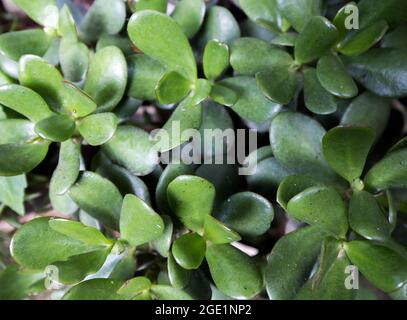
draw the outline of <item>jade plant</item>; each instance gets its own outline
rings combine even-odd
[[[54,0],[4,0],[0,10],[0,299],[105,299],[134,300],[303,299],[407,299],[407,103],[407,2],[403,0],[362,0],[353,2],[342,0],[102,0],[88,1]],[[217,138],[203,138],[197,149],[196,135],[215,129],[225,132],[256,131],[256,149],[245,148],[247,143],[220,142],[225,146],[244,149],[245,161],[231,161],[227,150],[216,148]],[[175,150],[185,154],[195,151],[193,163],[175,159]],[[250,163],[256,164],[247,175],[241,175],[240,169]]]

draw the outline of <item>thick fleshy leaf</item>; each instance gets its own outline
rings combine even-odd
[[[146,291],[148,291],[151,287],[151,282],[148,278],[141,276],[130,279],[117,291],[118,294],[130,297],[132,298]]]
[[[156,94],[155,89],[158,82],[163,76],[165,73],[165,67],[158,61],[144,54],[131,55],[133,56],[128,58],[128,62],[131,67],[131,71],[129,74],[129,86],[128,93],[131,97],[143,100],[156,100]]]
[[[104,34],[117,34],[124,26],[126,18],[126,7],[124,2],[120,0],[95,0],[87,12],[80,26],[80,31],[88,41],[94,41]]]
[[[286,52],[261,39],[246,37],[238,39],[231,44],[231,51],[230,62],[234,70],[239,73],[245,75],[253,75],[274,66],[287,66],[287,67],[293,63],[292,57]]]
[[[212,277],[218,289],[223,293],[231,297],[238,299],[250,299],[260,293],[263,288],[263,282],[261,272],[252,259],[244,253],[228,244],[224,244],[222,245],[208,245],[206,252],[206,257]]]
[[[138,246],[156,239],[161,235],[164,229],[164,223],[160,216],[149,206],[139,198],[133,195],[129,194],[124,197],[123,204],[121,211],[120,222],[120,227],[121,237],[127,241],[133,246]]]
[[[380,191],[388,189],[397,188],[407,188],[407,148],[402,149],[389,153],[384,159],[379,162],[370,170],[365,178],[365,183],[368,188],[374,191]]]
[[[331,130],[324,136],[322,145],[325,158],[333,170],[346,179],[351,183],[356,179],[360,177],[364,169],[367,157],[373,145],[375,137],[375,133],[372,129],[365,127],[350,127],[337,127]]]
[[[389,0],[384,2],[379,0],[362,0],[358,2],[358,6],[360,13],[361,25],[361,29],[371,25],[376,22],[382,20],[386,20],[391,26],[400,24],[407,21],[406,16],[402,13],[407,10],[407,5],[404,1],[396,0]]]
[[[68,140],[60,144],[59,159],[57,167],[54,171],[51,179],[50,186],[50,192],[59,195],[65,194],[69,189],[75,182],[79,174],[80,166],[80,144],[72,140]]]
[[[343,39],[347,33],[348,35],[349,29],[345,24],[345,23],[350,21],[354,23],[358,22],[352,14],[354,15],[355,12],[358,12],[358,8],[356,3],[353,1],[351,2],[346,4],[341,8],[340,8],[336,14],[336,15],[333,20],[333,23],[336,27],[339,33],[338,41],[339,40],[343,40]]]
[[[216,40],[212,40],[207,43],[204,51],[203,60],[203,66],[205,75],[207,79],[215,79],[220,76],[225,69],[229,66],[229,50],[228,46]]]
[[[73,287],[64,295],[63,300],[120,300],[124,298],[116,292],[123,286],[123,280],[107,279],[99,278],[101,279],[93,279],[81,282]]]
[[[296,61],[302,64],[310,62],[325,55],[338,39],[338,32],[335,26],[326,18],[318,16],[319,17],[312,17],[306,25],[296,40],[295,49],[295,55]]]
[[[349,219],[350,227],[359,234],[370,240],[384,241],[389,239],[392,230],[388,220],[386,218],[383,211],[380,207],[375,198],[369,193],[365,191],[361,191],[353,193],[349,206]]]
[[[51,45],[51,37],[44,32],[43,30],[39,29],[27,29],[29,30],[16,31],[12,32],[4,33],[0,36],[0,53],[15,61],[19,61],[20,57],[26,54],[33,54],[39,56],[43,56]]]
[[[62,39],[59,50],[59,60],[61,68],[63,74],[65,79],[74,82],[78,82],[82,81],[85,77],[88,69],[89,61],[89,50],[87,46],[80,42],[73,42],[70,40]]]
[[[33,122],[37,122],[48,117],[52,115],[52,113],[49,108],[45,101],[37,93],[30,89],[25,87],[14,84],[0,86],[0,104],[9,108],[23,115]]]
[[[380,96],[396,98],[402,97],[407,95],[407,76],[405,72],[407,65],[407,52],[404,50],[383,48],[385,49],[373,49],[361,55],[354,57],[345,57],[344,60],[348,70],[352,76],[367,88],[367,89]]]
[[[233,41],[240,37],[240,31],[239,26],[235,18],[232,14],[227,8],[220,6],[213,6],[206,12],[205,20],[199,35],[199,44],[202,49],[210,40],[217,40],[228,45]]]
[[[190,280],[191,276],[191,271],[185,269],[180,266],[175,260],[172,254],[169,254],[167,262],[168,275],[171,285],[175,287],[176,288],[181,289],[185,288],[188,284]]]
[[[210,96],[210,98],[219,104],[230,107],[234,105],[237,102],[238,98],[237,94],[234,91],[230,89],[225,86],[217,84],[214,84],[211,89]]]
[[[291,102],[295,95],[298,83],[297,75],[295,70],[293,70],[286,66],[272,66],[268,70],[260,72],[256,74],[256,78],[257,84],[262,91],[264,95],[274,102],[281,104],[287,104]]]
[[[69,116],[65,115],[53,115],[49,117],[44,119],[43,119],[36,123],[35,128],[36,133],[43,138],[53,141],[60,142],[64,141],[72,137],[75,129],[75,123]]]
[[[334,113],[337,109],[338,102],[335,97],[322,86],[318,79],[316,71],[314,68],[308,68],[304,70],[304,96],[305,104],[308,109],[314,113],[324,115]]]
[[[211,92],[212,86],[212,81],[205,79],[200,78],[196,80],[192,87],[193,89],[190,94],[188,98],[189,103],[193,105],[197,105],[205,101],[209,96]]]
[[[147,10],[155,10],[161,12],[166,13],[167,9],[167,4],[168,0],[138,0],[135,5],[135,9],[136,11]]]
[[[374,130],[376,142],[380,138],[386,127],[390,116],[391,107],[390,106],[390,100],[379,97],[369,92],[365,92],[356,98],[348,107],[342,117],[341,121],[341,125],[352,125],[369,127]]]
[[[257,194],[250,192],[240,192],[242,193],[237,193],[228,198],[223,204],[219,212],[216,212],[216,217],[222,221],[226,225],[244,236],[254,237],[262,235],[269,229],[274,217],[274,210],[272,205],[268,200]]]
[[[267,266],[265,272],[265,277],[267,292],[270,299],[277,300],[285,300],[294,298],[307,279],[314,265],[320,251],[322,242],[325,235],[321,230],[314,226],[310,226],[298,230],[283,237],[277,242],[267,260]]]
[[[353,56],[362,54],[368,50],[378,42],[380,41],[388,29],[388,25],[386,21],[379,21],[371,26],[356,32],[343,40],[339,45],[339,51],[343,54],[349,56]]]
[[[99,39],[96,45],[96,51],[98,51],[106,47],[113,46],[120,48],[123,52],[123,54],[127,57],[131,55],[134,55],[134,51],[132,47],[132,44],[129,38],[125,36],[117,35],[108,35],[106,34],[99,38]]]
[[[117,230],[119,226],[120,215],[122,204],[122,196],[113,183],[97,174],[86,171],[81,175],[76,183],[69,189],[69,195],[78,206],[93,217],[99,220],[103,224],[109,227]]]
[[[105,113],[101,113],[90,115],[82,119],[77,121],[76,125],[79,132],[89,145],[96,146],[101,145],[105,143],[110,140],[113,136],[116,130],[118,123],[118,119],[114,113],[107,112]]]
[[[169,251],[171,244],[173,232],[173,225],[172,221],[170,217],[166,215],[162,215],[162,219],[164,223],[164,229],[160,237],[159,237],[151,242],[151,246],[157,251],[158,251],[160,255],[164,257],[168,257],[169,255]]]
[[[183,268],[187,270],[192,270],[197,269],[201,265],[205,255],[206,245],[205,239],[199,235],[195,233],[189,233],[184,235],[183,235],[174,241],[172,247],[172,253],[174,258],[179,265]]]
[[[32,291],[33,287],[43,278],[43,273],[41,272],[29,270],[21,270],[15,265],[10,265],[0,270],[0,282],[2,285],[0,289],[0,300],[22,300],[28,297]]]
[[[195,59],[190,45],[180,26],[171,18],[159,12],[146,10],[133,14],[128,25],[128,32],[131,40],[142,52],[157,60],[167,67],[168,71],[176,71],[192,81],[196,79],[197,75],[197,69]]]
[[[407,280],[407,260],[400,256],[395,252],[388,248],[368,241],[352,241],[344,245],[346,252],[352,263],[358,267],[360,272],[376,287],[385,292],[391,292],[400,288]]]
[[[229,243],[241,240],[241,236],[229,228],[218,220],[209,215],[205,218],[204,230],[204,234],[205,238],[215,244],[222,244]]]
[[[69,237],[53,230],[49,225],[50,217],[41,217],[33,220],[25,224],[17,231],[13,237],[10,249],[13,257],[20,265],[33,269],[42,269],[55,262],[65,260],[71,256],[88,252],[94,250],[94,246],[90,246],[78,240]]]
[[[32,19],[39,24],[45,27],[48,27],[56,29],[58,25],[58,21],[59,13],[57,5],[55,0],[40,0],[36,1],[26,0],[14,0],[14,3],[19,7]]]
[[[98,107],[98,112],[104,112],[113,110],[122,98],[127,85],[127,63],[121,50],[116,47],[111,46],[102,49],[95,54],[90,63],[86,81],[84,89],[89,95],[93,97]]]
[[[206,6],[204,0],[181,0],[177,2],[172,17],[181,27],[185,34],[188,38],[192,38],[199,30],[204,20],[206,10]]]
[[[234,77],[226,79],[220,82],[220,85],[233,91],[237,96],[237,100],[233,103],[232,108],[239,116],[247,120],[257,123],[263,123],[272,118],[280,111],[282,106],[267,99],[257,86],[254,78],[243,76]]]
[[[170,286],[164,285],[152,285],[151,290],[151,294],[156,298],[160,300],[192,300],[191,296],[185,292],[179,289],[174,288]]]
[[[58,34],[64,39],[69,40],[75,42],[78,40],[77,32],[75,24],[75,21],[70,10],[69,6],[66,4],[64,4],[59,13],[58,28]]]
[[[143,176],[151,173],[158,162],[158,154],[153,141],[151,141],[148,133],[136,127],[130,126],[119,126],[117,129],[113,137],[106,143],[102,147],[103,152],[114,162],[124,167],[134,174]]]
[[[339,238],[344,238],[348,230],[348,225],[345,204],[342,198],[333,188],[323,187],[312,187],[307,189],[295,196],[288,202],[287,209],[288,214],[295,219],[313,225],[317,226],[326,231]]]
[[[208,181],[200,177],[185,175],[176,177],[168,186],[167,193],[169,203],[171,208],[185,226],[189,229],[196,232],[202,232],[206,216],[212,213],[213,202],[215,198],[215,187]],[[196,197],[196,193],[201,196]]]
[[[187,96],[191,89],[192,85],[189,79],[186,78],[182,75],[176,71],[170,71],[161,78],[157,84],[156,89],[156,94],[159,102],[163,104],[170,104],[178,102]]]
[[[384,48],[390,48],[407,49],[407,24],[405,24],[400,26],[393,31],[386,34],[383,39],[382,42],[381,46]]]
[[[0,202],[11,209],[16,212],[20,215],[24,215],[25,211],[24,205],[25,197],[25,190],[27,186],[27,181],[25,175],[20,175],[12,177],[0,177]]]
[[[287,23],[288,22],[284,21],[278,10],[276,0],[240,0],[239,5],[240,3],[241,8],[251,20],[257,23],[262,26],[268,26],[270,29],[278,31],[280,30],[285,31]]]
[[[321,15],[322,5],[322,0],[277,0],[278,7],[281,13],[298,32],[302,31],[303,29],[312,17]]]
[[[274,38],[271,42],[272,44],[280,46],[293,47],[295,46],[296,41],[298,37],[298,34],[289,32],[288,32],[281,34]]]
[[[340,59],[336,56],[332,55],[326,55],[319,60],[317,67],[317,75],[320,82],[323,87],[332,94],[341,98],[350,98],[355,97],[358,93],[358,89],[355,82],[352,78],[347,72],[344,65]]]
[[[65,81],[62,84],[63,88],[60,89],[63,91],[64,101],[63,100],[64,111],[74,118],[79,118],[84,117],[92,113],[96,110],[96,104],[94,100],[85,92],[76,86],[72,83]]]

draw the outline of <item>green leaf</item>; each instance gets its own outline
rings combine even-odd
[[[237,103],[238,98],[237,94],[232,90],[228,88],[225,86],[217,84],[214,84],[211,89],[210,96],[210,98],[219,104],[230,107]]]
[[[78,37],[74,19],[72,15],[68,5],[64,4],[59,13],[58,30],[59,35],[64,39],[74,42],[78,41]]]
[[[20,176],[8,177],[0,177],[0,203],[4,204],[20,215],[24,215],[25,212],[24,203],[25,190],[27,186],[27,183],[25,175],[18,175]]]
[[[44,119],[43,119],[36,123],[35,128],[36,133],[44,139],[47,139],[52,141],[61,142],[71,138],[74,132],[75,128],[75,123],[69,116],[65,115],[53,115],[49,117]]]
[[[330,169],[324,158],[322,150],[322,140],[326,130],[316,121],[304,115],[297,113],[281,113],[273,120],[270,129],[270,141],[274,156],[280,163],[289,169],[295,170],[298,173],[309,174],[314,177],[320,178],[324,180],[331,180],[334,173]]]
[[[257,39],[258,38],[243,37],[234,41],[231,46],[231,50],[230,63],[234,70],[240,74],[247,75],[254,75],[257,73],[274,66],[287,66],[287,67],[293,63],[292,57],[286,52],[278,48],[263,40]]]
[[[20,270],[16,265],[11,265],[0,270],[0,282],[2,285],[0,289],[0,300],[21,300],[26,298],[31,292],[31,290],[36,283],[42,279],[44,273],[30,270]]]
[[[199,233],[203,231],[204,223],[207,215],[211,215],[215,196],[215,187],[208,181],[200,177],[185,175],[176,177],[168,186],[167,193],[169,203],[172,210],[186,227],[191,230]],[[195,196],[199,193],[199,197]]]
[[[278,8],[282,14],[294,28],[296,31],[301,32],[306,25],[313,16],[317,16],[321,15],[322,0],[277,0]]]
[[[128,57],[129,56],[134,56],[134,51],[132,47],[132,44],[130,40],[127,36],[117,35],[107,35],[107,34],[100,37],[96,45],[96,51],[100,51],[102,49],[106,47],[113,46],[120,48],[127,59]]]
[[[338,31],[334,25],[327,19],[321,16],[317,16],[311,18],[299,35],[296,41],[295,48],[295,57],[296,61],[302,64],[310,62],[325,55],[336,42],[338,37]]]
[[[388,29],[388,25],[386,21],[379,21],[371,26],[356,32],[343,40],[338,46],[341,53],[348,56],[354,56],[359,55],[367,51],[382,39]]]
[[[295,70],[293,70],[286,66],[272,66],[268,70],[260,72],[256,74],[256,78],[257,84],[265,96],[271,100],[276,103],[283,104],[289,104],[295,95],[298,83],[297,75]]]
[[[294,33],[287,32],[282,34],[281,34],[274,38],[271,42],[272,44],[280,46],[293,47],[295,46],[296,41],[298,37],[298,34]]]
[[[272,118],[280,111],[282,106],[267,99],[257,86],[254,78],[242,76],[236,76],[238,77],[229,78],[221,81],[219,84],[224,87],[233,91],[237,97],[237,100],[233,103],[232,108],[239,116],[247,120],[257,123],[263,123]]]
[[[324,115],[334,113],[337,109],[338,103],[334,96],[323,87],[319,81],[317,75],[315,68],[308,68],[304,70],[304,98],[306,107],[312,112],[318,114]]]
[[[158,82],[162,77],[165,73],[165,67],[158,61],[153,59],[146,55],[142,54],[133,55],[128,58],[128,62],[131,67],[131,71],[129,74],[129,86],[128,93],[131,97],[143,100],[156,100],[156,94],[155,89]]]
[[[333,20],[333,23],[336,27],[339,33],[339,35],[338,40],[342,40],[349,31],[349,28],[344,24],[349,20],[355,23],[356,16],[352,17],[350,16],[356,12],[358,12],[358,8],[356,3],[352,1],[352,2],[345,4],[337,13]]]
[[[206,13],[205,20],[200,33],[198,42],[200,47],[204,48],[207,43],[211,40],[217,40],[228,45],[234,40],[239,38],[241,34],[240,31],[239,26],[235,18],[232,14],[227,8],[220,6],[215,5],[210,8]]]
[[[9,84],[0,86],[0,103],[5,106],[23,115],[33,122],[37,122],[48,117],[52,115],[52,113],[49,108],[45,101],[37,93],[30,89],[19,85],[13,84]]]
[[[151,290],[151,294],[156,298],[160,300],[192,300],[191,296],[179,289],[174,288],[170,286],[164,285],[152,285]]]
[[[160,79],[156,87],[156,94],[159,102],[163,104],[170,104],[178,102],[187,96],[191,89],[192,85],[189,79],[185,78],[185,77],[176,71],[169,71]]]
[[[183,268],[187,270],[191,270],[198,269],[200,265],[201,265],[205,255],[206,245],[205,239],[196,233],[189,233],[184,235],[183,235],[174,241],[172,247],[172,253],[174,258],[179,265]]]
[[[369,193],[365,191],[360,191],[353,194],[349,205],[349,219],[350,227],[359,234],[369,240],[373,240],[384,241],[389,239],[391,234],[391,227],[382,210],[374,197]]]
[[[72,256],[92,251],[95,248],[82,242],[55,231],[49,225],[50,217],[40,217],[32,220],[24,225],[17,231],[13,237],[10,249],[13,258],[22,266],[33,269],[43,269],[54,262],[63,261]]]
[[[238,299],[251,299],[261,292],[263,288],[263,282],[261,272],[252,259],[244,253],[228,244],[224,244],[222,245],[208,245],[206,252],[206,257],[213,280],[219,290],[223,293],[231,297]]]
[[[234,231],[223,224],[218,220],[209,215],[205,218],[204,229],[204,234],[205,238],[215,244],[222,244],[229,243],[241,240],[240,235]]]
[[[167,263],[168,275],[171,285],[178,289],[182,289],[186,287],[190,281],[191,275],[191,271],[185,269],[180,266],[175,260],[172,254],[170,253],[168,257]]]
[[[120,0],[95,0],[87,12],[80,26],[80,31],[88,41],[94,41],[101,37],[102,35],[107,34],[113,35],[118,33],[124,26],[126,18],[126,7],[124,2]]]
[[[49,141],[38,141],[36,142],[28,143],[24,143],[12,144],[14,143],[0,145],[0,154],[2,154],[2,157],[0,157],[0,176],[14,176],[31,171],[43,161],[48,151],[49,145]]]
[[[197,79],[194,85],[189,97],[188,98],[189,103],[193,105],[197,105],[201,103],[208,98],[211,92],[212,86],[212,82],[206,79]]]
[[[407,78],[403,72],[407,67],[407,53],[405,50],[395,49],[372,49],[361,55],[354,57],[345,57],[344,61],[350,74],[364,86],[369,90],[380,96],[396,98],[402,97],[407,95]]]
[[[222,205],[220,209],[216,214],[216,217],[226,225],[244,236],[253,237],[259,236],[265,233],[269,229],[274,217],[274,210],[272,205],[268,200],[257,194],[250,192],[240,192],[242,193],[237,193],[228,198]]]
[[[358,89],[356,84],[351,77],[347,72],[344,65],[341,60],[337,56],[331,55],[326,55],[319,60],[317,67],[317,75],[319,80],[321,84],[326,90],[332,94],[341,98],[350,98],[355,97],[358,93]]]
[[[81,282],[73,287],[63,296],[63,300],[122,300],[123,296],[120,295],[116,292],[123,286],[123,281],[114,279],[105,279],[102,278],[98,279],[93,279]]]
[[[171,18],[161,13],[147,10],[133,14],[128,25],[128,32],[131,40],[141,51],[165,65],[168,71],[177,71],[189,80],[194,81],[197,77],[197,69],[195,59],[190,45],[180,26]]]
[[[102,147],[103,152],[115,163],[124,167],[130,171],[133,175],[146,175],[152,172],[158,162],[158,154],[153,141],[151,141],[148,133],[136,127],[130,126],[119,126],[117,129],[113,137],[106,143]]]
[[[346,179],[351,183],[356,179],[360,177],[364,169],[367,157],[374,143],[375,134],[372,129],[365,127],[355,127],[337,127],[332,129],[324,136],[322,145],[325,158],[333,169],[340,175]]]
[[[379,97],[369,92],[365,92],[353,100],[344,113],[341,120],[341,125],[347,125],[364,126],[369,127],[375,131],[375,140],[377,141],[382,135],[387,125],[390,115],[391,108],[389,99]]]
[[[89,60],[89,50],[87,46],[82,43],[78,42],[72,42],[72,40],[68,40],[62,39],[59,49],[59,60],[61,68],[63,74],[65,79],[74,82],[78,82],[82,81],[85,77],[88,70]]]
[[[164,216],[161,216],[164,223],[164,229],[160,237],[152,241],[151,240],[151,245],[160,255],[164,257],[168,257],[169,255],[169,251],[171,244],[173,232],[173,225],[172,221],[170,217],[166,215],[162,215]]]
[[[277,242],[267,260],[267,266],[265,272],[266,287],[269,298],[275,300],[286,300],[294,298],[307,279],[314,265],[320,251],[321,245],[325,235],[321,230],[314,226],[309,226],[288,234],[283,237]]]
[[[272,26],[276,30],[284,29],[284,23],[283,19],[280,14],[277,7],[277,0],[240,0],[239,5],[240,3],[241,8],[252,21],[262,25],[264,24]]]
[[[204,51],[203,60],[203,66],[205,75],[207,79],[214,79],[218,78],[229,65],[229,49],[227,45],[216,40],[212,40],[207,43]]]
[[[116,130],[118,123],[118,119],[114,113],[107,112],[105,113],[101,113],[90,115],[82,119],[77,121],[76,125],[79,132],[89,145],[96,146],[101,145],[105,143],[110,140],[113,136]]]
[[[348,225],[345,205],[343,199],[333,188],[316,186],[318,187],[311,187],[296,195],[288,202],[287,211],[290,216],[295,219],[313,225],[317,226],[338,238],[345,238],[348,229]]]
[[[352,241],[344,245],[346,252],[352,263],[358,267],[360,272],[377,288],[385,292],[391,292],[400,288],[407,280],[407,260],[403,258],[393,251],[383,246],[375,244],[369,241]]]
[[[361,20],[361,29],[371,25],[376,22],[382,20],[386,20],[391,26],[399,24],[407,21],[405,16],[403,13],[407,10],[407,6],[404,1],[396,0],[389,0],[385,2],[378,0],[361,0],[358,4],[360,18]]]
[[[59,159],[57,167],[54,171],[50,183],[50,192],[59,195],[65,194],[69,189],[76,181],[78,177],[80,168],[80,144],[72,140],[68,140],[61,143],[59,154]]]
[[[44,32],[43,30],[39,29],[30,29],[26,30],[18,31],[4,33],[0,35],[0,53],[11,59],[11,60],[18,61],[20,57],[26,54],[33,54],[39,56],[43,56],[51,45],[51,37]]]
[[[116,47],[112,46],[103,48],[94,55],[90,63],[86,81],[84,89],[89,95],[93,97],[98,107],[98,112],[104,112],[113,110],[121,100],[125,91],[127,82],[127,63],[121,50]]]
[[[64,100],[63,105],[66,113],[75,118],[79,118],[84,117],[92,113],[96,110],[96,104],[94,100],[87,93],[83,91],[72,83],[65,81],[62,84],[62,88],[60,89],[63,93],[63,95],[66,100]]]
[[[206,10],[206,6],[204,0],[181,0],[177,2],[172,17],[181,27],[185,34],[188,38],[192,38],[199,30],[204,20]]]
[[[166,13],[167,9],[167,0],[138,0],[136,3],[135,7],[136,11],[149,10],[155,10],[164,13]]]
[[[84,171],[76,183],[69,189],[69,195],[76,204],[83,210],[93,217],[97,219],[106,226],[117,230],[119,226],[120,215],[122,204],[122,196],[115,186],[108,180],[92,172]]]
[[[390,153],[386,157],[371,168],[365,178],[365,183],[368,188],[376,192],[388,189],[397,188],[407,188],[407,147]]]
[[[403,49],[407,49],[407,24],[404,24],[392,31],[387,33],[383,38],[381,46],[384,48],[392,48]]]
[[[160,216],[149,206],[139,198],[133,195],[129,194],[124,197],[123,204],[121,211],[120,222],[120,227],[121,237],[130,243],[134,247],[147,243],[160,237],[164,229],[164,223]]]
[[[148,278],[141,276],[130,279],[123,284],[123,285],[117,292],[118,294],[130,297],[132,298],[136,296],[141,294],[146,291],[149,291],[151,287],[151,282]]]
[[[58,25],[58,21],[59,13],[57,5],[55,0],[40,0],[36,1],[26,0],[15,0],[14,3],[19,7],[33,20],[37,23],[45,27],[56,29]]]

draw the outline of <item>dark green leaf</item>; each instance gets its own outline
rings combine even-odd
[[[170,253],[167,261],[168,275],[171,285],[178,289],[182,289],[186,287],[188,284],[190,280],[191,276],[191,271],[185,269],[180,266],[175,260],[172,254]]]
[[[302,31],[310,19],[314,16],[318,16],[321,14],[322,2],[321,0],[277,0],[278,7],[281,13],[298,32]]]

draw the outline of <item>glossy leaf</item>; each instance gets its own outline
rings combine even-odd
[[[62,88],[60,89],[63,93],[64,100],[63,105],[66,112],[71,116],[75,118],[79,118],[84,117],[94,112],[97,107],[95,101],[87,93],[83,91],[72,83],[65,81],[62,84]]]
[[[169,254],[167,262],[168,276],[172,286],[173,286],[178,289],[181,289],[185,288],[188,284],[190,280],[191,276],[191,271],[185,269],[180,266],[175,260],[172,254]]]
[[[111,279],[105,279],[101,278],[99,279],[93,279],[81,282],[73,287],[64,295],[63,299],[66,300],[120,300],[124,298],[116,292],[123,286],[123,281],[119,280]]]
[[[170,217],[166,215],[165,214],[162,218],[162,219],[164,223],[164,229],[161,235],[156,239],[152,241],[151,240],[151,245],[155,250],[159,252],[160,255],[164,257],[168,257],[169,255],[169,251],[171,244],[173,232],[173,225],[172,221]]]
[[[172,17],[181,27],[185,34],[188,38],[192,38],[199,30],[204,20],[206,10],[206,6],[204,0],[182,0],[177,2],[176,6],[172,15]]]
[[[152,295],[160,300],[192,300],[192,298],[188,294],[183,291],[179,289],[174,288],[170,286],[164,285],[153,285],[151,288],[151,293]]]
[[[271,28],[277,30],[284,29],[285,25],[283,19],[280,14],[277,7],[277,0],[241,0],[239,3],[242,9],[251,20],[261,25],[267,25]]]
[[[35,130],[38,135],[45,139],[53,141],[60,142],[64,141],[72,137],[75,129],[75,123],[69,116],[65,115],[53,115],[40,121],[36,123]]]
[[[169,0],[139,0],[138,2],[137,0],[135,7],[136,11],[147,10],[155,10],[161,12],[166,13],[167,9],[167,1]]]
[[[58,24],[58,18],[59,14],[57,6],[55,0],[40,0],[36,1],[26,0],[14,0],[15,4],[19,7],[32,19],[39,24],[45,26],[43,27],[48,27],[56,29]]]
[[[322,2],[319,0],[277,0],[278,7],[281,13],[298,32],[302,31],[303,29],[312,17],[320,15],[321,13]]]
[[[205,75],[207,79],[215,79],[221,75],[224,70],[228,67],[229,63],[229,50],[228,46],[216,40],[212,40],[207,43],[204,51],[203,60],[203,66]]]
[[[351,16],[356,12],[358,12],[358,8],[356,3],[353,0],[352,2],[346,3],[343,7],[339,9],[335,16],[333,20],[333,23],[336,27],[339,33],[338,41],[339,40],[343,40],[343,39],[349,31],[349,28],[344,24],[350,20],[350,21],[356,23],[355,16]]]
[[[140,277],[136,277],[129,280],[121,287],[120,288],[117,292],[118,294],[130,297],[134,297],[146,291],[148,291],[151,287],[151,282],[148,278],[141,276]]]
[[[172,247],[172,253],[174,258],[179,265],[183,268],[189,270],[197,269],[201,265],[205,255],[206,246],[205,239],[199,235],[195,233],[190,233],[183,235],[174,241]]]
[[[205,220],[204,227],[204,234],[205,238],[215,244],[222,244],[229,243],[241,240],[240,235],[213,217],[208,215]]]
[[[214,84],[211,89],[210,96],[210,98],[219,104],[230,107],[234,105],[237,102],[238,98],[237,94],[234,91],[230,89],[225,86],[217,84]]]
[[[105,143],[110,140],[113,136],[116,130],[118,124],[118,120],[115,114],[107,112],[106,113],[102,113],[90,115],[80,120],[76,123],[78,131],[86,141],[89,145],[96,146],[101,145]]]
[[[165,104],[177,103],[178,102],[187,96],[192,87],[192,83],[186,78],[182,75],[176,71],[170,71],[161,78],[157,84],[156,89],[156,94],[159,102]]]
[[[73,42],[69,40],[62,39],[59,50],[59,58],[61,69],[65,79],[74,82],[78,82],[82,81],[85,77],[88,69],[89,61],[89,50],[85,44],[78,42]]]
[[[75,24],[75,21],[70,10],[69,6],[66,4],[64,4],[60,11],[59,15],[58,26],[58,32],[61,36],[63,38],[70,41],[74,41],[74,42],[78,40],[77,32]]]
[[[0,202],[4,205],[10,208],[16,212],[20,215],[24,215],[25,212],[24,203],[25,190],[27,186],[27,181],[25,175],[18,175],[20,176],[6,177],[0,177]]]

